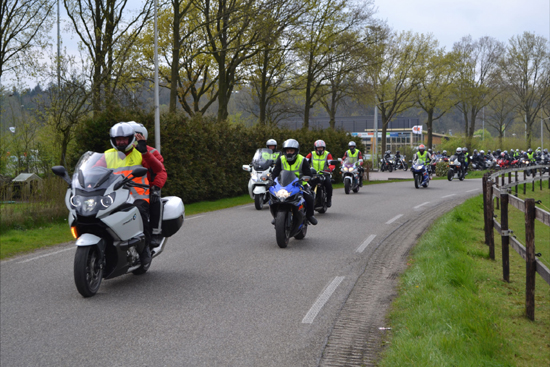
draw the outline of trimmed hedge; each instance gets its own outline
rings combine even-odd
[[[265,147],[265,143],[269,138],[277,139],[279,150],[286,139],[293,138],[299,141],[301,154],[305,156],[313,149],[313,143],[319,139],[324,140],[334,159],[342,157],[350,140],[355,140],[359,147],[360,139],[352,138],[344,130],[293,130],[270,125],[256,125],[249,127],[239,124],[232,124],[226,121],[219,123],[213,118],[198,116],[190,119],[180,115],[164,115],[161,120],[161,150],[168,175],[168,179],[163,190],[163,196],[173,195],[181,197],[184,203],[238,196],[247,193],[247,186],[250,175],[242,169],[242,165],[250,163],[256,149]],[[154,116],[131,113],[116,113],[110,116],[101,116],[94,120],[86,121],[78,135],[79,152],[75,153],[74,164],[81,154],[89,150],[100,152],[110,148],[108,131],[116,122],[133,120],[144,124],[148,129],[149,134],[148,141],[149,145],[154,146]],[[335,179],[340,179],[336,174]]]

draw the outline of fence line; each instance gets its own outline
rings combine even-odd
[[[509,195],[514,187],[517,195],[519,185],[524,184],[524,195],[527,183],[532,183],[532,188],[534,192],[536,180],[540,182],[540,189],[543,190],[542,181],[547,178],[550,186],[550,174],[542,173],[548,166],[534,166],[532,167],[518,168],[503,170],[483,177],[483,191],[485,234],[485,242],[489,247],[489,254],[491,259],[495,260],[494,237],[494,229],[501,236],[502,252],[503,279],[509,283],[509,248],[512,247],[526,262],[526,314],[529,319],[534,320],[535,293],[535,273],[537,273],[550,285],[550,269],[538,259],[542,255],[535,252],[535,221],[537,220],[550,227],[550,213],[535,206],[535,199],[522,200],[515,196]],[[525,246],[513,235],[513,231],[509,228],[508,209],[510,205],[525,213]],[[500,206],[501,220],[499,224],[494,213],[496,199],[496,209]],[[525,170],[535,170],[532,178],[527,179]],[[518,171],[524,171],[524,180],[518,181]],[[540,175],[536,178],[536,169],[540,169]],[[512,173],[514,174],[516,180],[512,183]],[[508,184],[504,183],[506,174],[508,178]],[[498,176],[502,176],[500,186]]]

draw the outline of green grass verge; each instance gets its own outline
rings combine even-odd
[[[4,231],[0,236],[0,259],[4,259],[15,255],[34,251],[41,248],[55,245],[73,240],[71,233],[66,221],[62,222],[56,222],[32,229],[20,230],[13,229]]]
[[[425,234],[412,252],[406,272],[400,278],[399,295],[393,304],[389,316],[389,324],[393,329],[379,366],[550,366],[550,286],[537,275],[536,285],[535,322],[529,321],[525,316],[525,262],[514,250],[510,249],[510,283],[503,282],[499,236],[495,235],[497,262],[488,259],[488,247],[484,244],[483,217],[483,199],[480,195],[467,201],[435,222],[430,231]]]

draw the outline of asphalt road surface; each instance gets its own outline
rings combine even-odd
[[[103,282],[97,295],[85,300],[75,289],[72,270],[75,248],[72,243],[3,261],[0,270],[0,366],[280,366],[369,365],[377,358],[377,343],[387,307],[395,295],[396,277],[403,269],[410,248],[422,232],[434,219],[471,196],[481,194],[481,180],[462,181],[433,180],[428,189],[415,189],[412,181],[365,186],[356,194],[345,195],[342,189],[335,190],[332,208],[325,214],[317,214],[319,225],[310,226],[305,240],[291,240],[287,249],[279,249],[268,209],[257,211],[252,204],[188,217],[180,231],[170,239],[164,253],[154,259],[149,272],[141,276],[127,275]]]

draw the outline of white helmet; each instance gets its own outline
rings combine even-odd
[[[127,152],[132,150],[137,144],[135,136],[134,128],[129,123],[121,122],[114,125],[110,130],[110,140],[111,144],[115,149],[123,152]],[[116,145],[116,137],[128,137],[128,145]]]
[[[126,123],[130,124],[134,129],[135,133],[139,133],[144,136],[145,140],[149,139],[148,138],[148,132],[146,128],[145,128],[143,124],[135,122],[136,121],[130,121]]]
[[[275,146],[275,149],[277,149],[277,141],[274,139],[269,139],[266,143],[266,148],[270,149],[269,148],[269,146]]]

